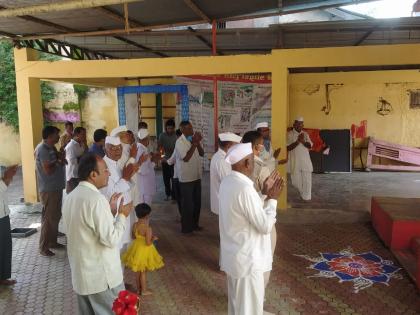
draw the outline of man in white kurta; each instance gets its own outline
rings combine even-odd
[[[261,122],[256,125],[255,129],[262,135],[263,139],[263,144],[264,148],[260,153],[259,157],[268,168],[270,173],[274,171],[279,163],[277,160],[281,151],[280,148],[273,150],[271,140],[270,130],[268,122]]]
[[[222,179],[231,173],[231,165],[225,161],[226,154],[230,147],[231,147],[235,144],[240,143],[242,138],[236,134],[229,132],[219,134],[219,147],[217,152],[213,156],[211,160],[210,167],[210,195],[211,211],[218,216],[219,212],[219,190]]]
[[[0,285],[13,285],[17,282],[11,278],[12,264],[12,242],[10,220],[9,215],[10,211],[8,206],[7,193],[7,189],[16,173],[17,169],[17,166],[6,167],[0,176]]]
[[[309,151],[313,145],[308,134],[303,129],[303,118],[301,116],[295,120],[292,131],[291,129],[287,134],[287,149],[289,153],[289,163],[288,167],[291,175],[291,181],[293,186],[298,189],[300,195],[303,200],[307,201],[311,201],[311,194],[312,178],[313,166],[310,157]]]
[[[276,219],[276,213],[277,199],[280,192],[280,184],[277,179],[270,189],[267,198],[267,205],[264,209],[263,202],[254,187],[254,182],[249,178],[252,174],[254,165],[254,158],[251,143],[233,145],[226,157],[226,161],[232,165],[232,173],[222,180],[219,193],[220,198],[219,209],[219,223],[221,246],[221,270],[227,273],[228,291],[228,315],[262,315],[265,291],[263,273],[271,270],[273,257],[271,249],[270,234]]]
[[[117,137],[107,136],[105,142],[105,147],[106,155],[103,160],[104,160],[108,168],[110,175],[107,185],[99,190],[106,198],[109,201],[112,195],[116,193],[121,193],[124,199],[124,204],[128,204],[132,202],[131,190],[132,186],[130,180],[137,170],[132,164],[125,166],[122,170],[117,163],[121,156],[121,151],[122,151],[120,139]],[[133,222],[130,221],[131,215],[129,219],[125,221],[126,226],[124,235],[121,239],[119,246],[121,250],[124,246],[124,245],[131,242],[131,227]]]
[[[107,185],[109,174],[107,166],[99,156],[90,153],[82,157],[79,167],[80,183],[66,198],[63,205],[63,222],[67,232],[67,246],[68,256],[71,272],[73,289],[76,292],[80,314],[89,315],[99,314],[112,315],[112,304],[119,292],[124,289],[122,269],[120,267],[120,254],[118,246],[125,229],[126,218],[131,210],[131,206],[120,207],[118,215],[114,218],[109,201],[100,193],[98,189]],[[116,212],[116,196],[112,196],[111,201],[112,206]]]
[[[86,138],[86,129],[82,127],[78,127],[74,129],[73,137],[67,145],[66,144],[65,151],[67,163],[66,166],[66,173],[67,193],[71,191],[70,187],[69,182],[72,178],[77,178],[78,168],[78,162],[83,153],[87,151],[87,147],[85,146]]]
[[[119,137],[121,142],[122,150],[121,156],[118,162],[118,166],[122,169],[128,164],[135,163],[136,151],[137,145],[132,140],[127,127],[124,125],[115,128],[111,131],[110,136],[113,137]]]
[[[149,134],[147,129],[140,129],[138,133],[139,143],[138,141],[137,147],[138,147],[136,160],[139,160],[142,156],[146,156],[147,158],[141,165],[137,173],[137,179],[138,199],[139,203],[145,203],[151,206],[156,190],[155,161],[153,162],[148,149],[149,141]]]

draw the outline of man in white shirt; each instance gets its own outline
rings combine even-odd
[[[86,141],[86,129],[82,127],[76,127],[73,133],[73,137],[70,141],[65,148],[67,164],[66,167],[66,192],[69,193],[71,189],[71,183],[69,183],[73,178],[77,178],[78,166],[78,162],[83,153],[87,151],[87,146],[85,145]]]
[[[131,179],[138,170],[138,164],[129,164],[121,169],[118,163],[122,153],[122,147],[119,137],[107,136],[105,142],[105,147],[106,155],[103,159],[107,166],[110,176],[107,185],[100,189],[101,192],[109,202],[111,198],[115,193],[121,193],[124,198],[124,202],[128,204],[132,202],[132,197],[131,192],[132,186]],[[136,219],[134,213],[132,213],[126,222],[126,229],[120,243],[120,249],[123,249],[124,245],[131,242],[131,228]]]
[[[141,165],[137,173],[137,184],[139,203],[145,203],[151,206],[154,194],[156,193],[156,185],[155,166],[160,157],[159,154],[150,154],[148,149],[149,141],[149,134],[147,129],[140,129],[138,132],[139,141],[137,145],[138,147],[136,160],[139,160],[143,157],[145,157],[144,161]]]
[[[194,133],[192,125],[189,121],[182,121],[180,124],[182,135],[176,142],[175,149],[177,158],[176,163],[179,163],[179,178],[181,197],[181,206],[182,212],[181,219],[182,233],[189,234],[193,232],[202,230],[199,224],[201,205],[201,181],[202,171],[201,158],[204,154],[204,151],[201,145],[202,135],[198,132]]]
[[[67,245],[68,255],[71,271],[73,288],[77,295],[79,313],[84,315],[99,314],[109,315],[113,314],[112,305],[119,292],[124,289],[123,278],[118,245],[125,230],[126,217],[130,214],[133,204],[120,205],[117,211],[117,204],[120,194],[114,194],[109,201],[98,191],[107,185],[110,174],[104,160],[91,152],[81,157],[78,173],[81,182],[66,198],[63,205],[63,220],[67,233]],[[113,213],[118,213],[114,219]]]
[[[281,151],[281,148],[278,148],[274,151],[271,144],[270,130],[268,122],[261,122],[256,125],[255,129],[262,135],[263,139],[263,144],[264,148],[259,157],[269,169],[271,172],[275,170],[277,166],[281,162],[277,161]]]
[[[262,315],[265,291],[264,284],[264,272],[271,271],[273,258],[270,241],[270,234],[276,219],[277,200],[283,187],[283,180],[276,171],[265,181],[263,192],[267,200],[267,205],[264,209],[263,201],[255,189],[253,181],[249,178],[253,175],[254,161],[254,156],[251,143],[233,145],[227,154],[226,161],[232,165],[232,173],[223,179],[220,188],[220,200],[219,225],[221,245],[221,270],[227,273],[228,293],[228,315]]]
[[[231,165],[225,161],[226,154],[230,148],[235,144],[240,143],[242,138],[236,134],[229,132],[219,134],[219,147],[217,152],[213,156],[211,160],[210,167],[210,197],[211,211],[217,215],[219,214],[219,190],[222,179],[231,173]]]
[[[12,246],[11,230],[9,214],[10,212],[8,206],[7,196],[6,192],[8,187],[16,173],[17,169],[17,166],[6,167],[3,173],[0,180],[0,285],[13,285],[17,282],[11,278]]]
[[[289,153],[289,169],[291,176],[292,185],[298,189],[302,199],[306,201],[311,201],[312,171],[313,173],[313,166],[310,157],[309,151],[313,145],[308,134],[303,130],[304,122],[303,118],[300,117],[295,120],[292,130],[287,133],[287,149]]]
[[[133,133],[127,129],[128,128],[124,125],[113,129],[110,134],[110,136],[119,138],[121,143],[122,149],[122,153],[120,158],[117,163],[118,167],[121,169],[130,164],[135,164],[138,150],[137,144]],[[131,196],[132,200],[135,205],[139,203],[138,189],[137,176],[133,176],[130,181],[131,185]],[[135,219],[134,211],[131,216]]]
[[[116,137],[120,138],[121,145],[122,147],[122,151],[120,159],[118,160],[118,164],[121,169],[128,164],[135,163],[135,159],[137,154],[137,145],[134,138],[129,132],[129,131],[125,125],[114,128],[109,135],[112,137]]]

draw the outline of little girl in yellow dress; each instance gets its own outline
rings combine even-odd
[[[126,252],[122,256],[122,263],[134,272],[138,273],[137,280],[138,293],[143,296],[152,294],[151,290],[147,290],[146,276],[146,272],[156,270],[161,268],[164,266],[163,259],[159,254],[154,246],[153,242],[158,239],[153,233],[152,229],[149,225],[149,219],[151,211],[151,207],[144,203],[136,205],[135,210],[138,221],[133,224],[132,233],[132,237],[134,240],[130,245]]]

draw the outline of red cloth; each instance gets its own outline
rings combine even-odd
[[[357,138],[362,138],[362,139],[367,137],[367,120],[364,120],[360,122],[360,126],[356,126],[355,124],[352,124],[351,129],[352,138],[354,139]]]
[[[311,150],[315,152],[321,152],[326,146],[320,135],[320,129],[306,129],[305,127],[304,132],[305,130],[308,134],[313,144],[312,148]]]

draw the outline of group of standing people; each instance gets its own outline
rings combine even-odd
[[[242,137],[230,132],[218,134],[219,146],[218,150],[213,156],[210,166],[210,189],[211,211],[219,216],[220,250],[220,269],[227,274],[228,300],[228,314],[233,315],[255,315],[270,314],[263,309],[265,290],[269,280],[277,238],[275,225],[277,208],[277,201],[283,189],[285,181],[276,170],[278,164],[290,163],[292,184],[298,189],[303,199],[310,200],[310,186],[307,173],[312,171],[306,165],[310,164],[309,151],[312,145],[307,133],[303,131],[303,119],[299,118],[295,121],[293,129],[288,132],[287,158],[278,160],[281,149],[273,150],[270,139],[270,130],[267,122],[258,123],[254,130],[246,132]]]
[[[46,256],[56,255],[52,250],[66,247],[57,242],[59,221],[63,214],[63,224],[67,238],[67,249],[72,275],[73,290],[77,293],[80,314],[112,314],[111,305],[120,290],[124,289],[123,273],[126,266],[137,274],[138,293],[144,295],[152,294],[147,287],[146,272],[164,267],[163,260],[153,244],[157,239],[149,223],[153,197],[156,191],[155,166],[160,160],[160,153],[149,150],[149,133],[144,123],[141,124],[136,136],[124,126],[117,127],[108,134],[104,129],[99,129],[94,132],[92,145],[88,147],[86,141],[86,129],[82,127],[73,128],[73,124],[69,122],[65,125],[66,133],[60,138],[59,129],[53,126],[46,126],[43,130],[43,140],[35,150],[36,169],[40,198],[43,205],[40,242],[40,254]],[[66,193],[63,200],[63,191],[65,187]],[[57,149],[58,142],[61,146]]]
[[[176,131],[174,120],[168,120],[160,137],[158,150],[152,151],[146,123],[140,123],[137,137],[123,125],[108,133],[102,128],[94,132],[94,143],[88,148],[86,141],[86,129],[66,123],[66,133],[60,138],[58,127],[46,126],[42,132],[43,141],[35,148],[36,169],[40,198],[43,206],[40,241],[40,254],[46,256],[54,256],[52,249],[65,248],[57,241],[59,234],[58,227],[63,208],[63,221],[67,238],[67,249],[72,275],[73,288],[77,294],[81,314],[111,314],[112,301],[124,287],[123,274],[125,266],[138,273],[138,294],[148,295],[146,272],[160,268],[165,264],[153,244],[157,239],[149,223],[153,197],[156,192],[155,166],[160,162],[162,166],[166,200],[176,200],[180,216],[182,234],[189,235],[200,230],[202,159],[204,153],[201,133],[195,132],[190,121],[182,121]],[[220,269],[227,273],[229,314],[263,315],[264,293],[269,279],[277,237],[275,227],[277,202],[286,181],[276,171],[277,165],[289,162],[292,183],[299,191],[303,200],[311,200],[311,166],[308,150],[313,146],[308,135],[303,130],[303,118],[297,118],[287,136],[287,158],[279,161],[280,149],[272,150],[269,125],[265,122],[257,124],[254,130],[246,132],[242,137],[230,132],[218,134],[219,148],[212,158],[210,166],[210,191],[211,211],[219,216],[220,248]],[[16,166],[5,169],[0,182],[0,233],[10,234],[10,223],[5,192],[16,171]],[[0,284],[11,284],[11,239],[5,237],[6,241],[0,245]],[[64,188],[67,194],[63,200]],[[60,141],[60,148],[55,147]]]
[[[150,149],[150,139],[146,124],[141,122],[136,136],[124,126],[117,127],[108,134],[104,129],[97,129],[94,134],[94,143],[88,148],[86,141],[86,130],[82,127],[73,128],[72,123],[66,123],[66,132],[60,139],[59,128],[47,125],[43,130],[43,141],[36,147],[35,156],[38,185],[43,207],[42,216],[40,244],[40,253],[45,256],[56,255],[52,250],[65,247],[57,241],[59,235],[58,226],[62,214],[67,241],[67,249],[72,275],[73,288],[77,294],[80,312],[84,314],[97,313],[106,314],[111,312],[110,307],[116,294],[124,288],[123,274],[125,266],[138,274],[137,281],[139,295],[147,295],[152,293],[147,287],[146,276],[147,271],[159,269],[165,264],[154,246],[157,238],[149,224],[152,203],[156,188],[155,168],[158,163],[162,163],[167,199],[176,199],[181,217],[181,232],[187,234],[200,230],[199,222],[201,203],[201,177],[202,173],[201,158],[204,153],[201,143],[202,138],[200,133],[194,132],[190,122],[181,122],[179,131],[175,131],[175,122],[169,119],[165,125],[165,132],[159,137],[159,150]],[[60,148],[56,147],[60,141]],[[64,188],[66,193],[63,199]]]

